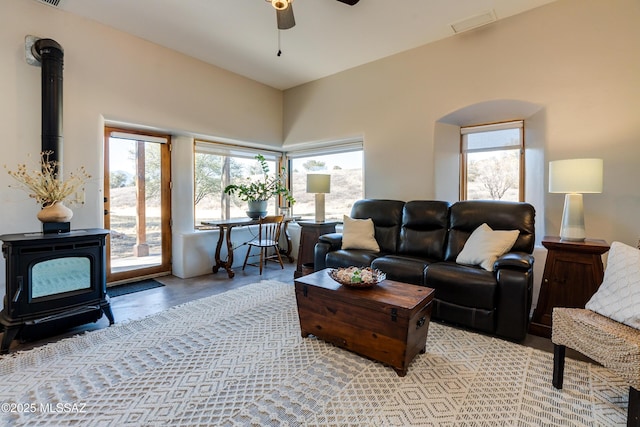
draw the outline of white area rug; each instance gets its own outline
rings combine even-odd
[[[38,426],[67,425],[90,426],[267,426],[381,426],[390,425],[451,426],[494,425],[517,426],[608,426],[625,424],[628,388],[617,377],[600,367],[567,359],[563,391],[558,391],[551,385],[552,355],[530,348],[431,322],[426,354],[416,356],[405,378],[398,377],[394,370],[313,338],[301,338],[292,284],[265,281],[190,303],[147,318],[60,341],[36,349],[2,357],[0,361],[0,424]]]

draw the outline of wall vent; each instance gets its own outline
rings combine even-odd
[[[36,2],[46,4],[54,7],[58,7],[62,0],[35,0]]]
[[[456,34],[476,28],[496,21],[496,16],[494,11],[490,10],[478,15],[459,21],[455,23],[451,24],[451,27]]]

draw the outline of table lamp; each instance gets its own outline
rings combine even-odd
[[[565,193],[565,200],[560,235],[561,240],[581,242],[585,240],[585,233],[583,203],[583,193],[601,193],[603,189],[603,159],[568,159],[549,162],[549,193]]]
[[[325,194],[330,192],[330,174],[307,174],[307,193],[315,193],[315,222],[325,222]]]

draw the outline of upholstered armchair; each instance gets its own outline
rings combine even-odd
[[[552,328],[552,339],[554,351],[553,386],[561,390],[563,385],[565,351],[568,346],[618,374],[629,386],[629,396],[627,425],[640,427],[640,250],[615,242],[611,248],[603,282],[599,289],[583,309],[555,307],[553,311]]]

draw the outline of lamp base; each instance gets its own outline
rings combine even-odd
[[[587,239],[585,237],[579,238],[567,237],[563,237],[561,236],[560,240],[563,242],[583,242]]]
[[[560,233],[560,237],[562,241],[583,242],[586,236],[584,222],[583,199],[582,194],[573,194],[566,194],[564,206],[562,223]]]
[[[325,193],[315,193],[315,223],[321,223],[325,222]]]

